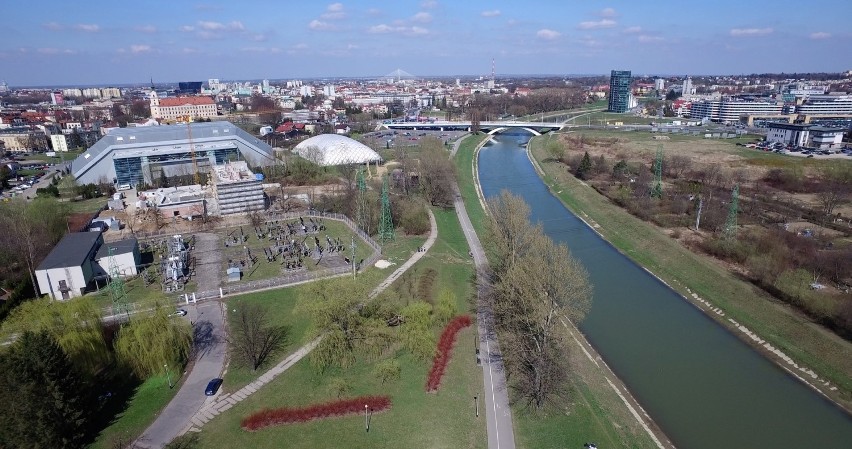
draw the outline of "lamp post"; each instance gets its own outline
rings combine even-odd
[[[170,378],[170,373],[167,364],[164,364],[164,367],[166,371],[169,387],[170,389],[174,387]]]

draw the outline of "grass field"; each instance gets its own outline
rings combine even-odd
[[[512,409],[517,447],[531,449],[549,447],[581,448],[585,442],[596,442],[601,447],[652,448],[656,446],[611,388],[597,367],[586,358],[580,346],[572,347],[569,357],[573,375],[570,377],[569,396],[565,403],[538,411],[533,411],[516,406]],[[485,213],[475,191],[472,167],[474,150],[484,136],[470,136],[462,143],[456,156],[456,164],[461,193],[464,199],[467,211],[481,240],[485,235]]]
[[[727,316],[746,326],[801,364],[806,365],[838,387],[838,391],[826,392],[834,398],[849,405],[852,401],[852,345],[811,322],[787,306],[776,301],[752,285],[739,279],[726,268],[709,257],[695,254],[665,234],[658,228],[631,215],[570,175],[556,163],[547,162],[542,139],[534,139],[530,147],[546,173],[545,182],[556,191],[563,191],[558,196],[574,213],[596,223],[604,237],[625,254],[660,277],[685,296],[690,296],[692,291],[724,310]],[[728,165],[740,163],[746,164],[743,155],[752,153],[729,144],[722,156]],[[680,151],[696,151],[702,141],[696,141]],[[712,152],[709,147],[699,151]],[[773,160],[774,156],[766,155],[767,159]]]
[[[90,449],[113,449],[117,447],[128,447],[130,441],[137,437],[153,422],[157,415],[161,411],[177,392],[178,388],[168,388],[168,377],[164,374],[149,379],[137,387],[125,410],[116,416],[110,425],[100,433],[94,443],[90,445]],[[171,372],[171,380],[177,384],[180,380],[179,373]]]
[[[371,374],[376,361],[360,360],[347,370],[333,369],[318,374],[306,359],[302,360],[257,393],[216,418],[205,426],[200,434],[202,447],[279,447],[284,440],[290,448],[353,447],[397,448],[414,447],[484,448],[486,444],[484,415],[475,416],[474,396],[482,396],[482,374],[473,357],[474,327],[469,327],[460,333],[453,357],[441,388],[437,394],[427,394],[424,387],[430,361],[416,359],[402,349],[391,349],[402,367],[400,379],[383,385]],[[239,426],[240,420],[246,415],[265,407],[297,406],[336,399],[330,384],[340,378],[351,387],[347,396],[383,394],[392,396],[392,410],[372,416],[369,434],[365,431],[363,415],[268,428],[257,432],[245,432]],[[453,211],[435,210],[440,236],[430,251],[411,269],[416,277],[430,269],[437,272],[434,290],[448,289],[455,292],[459,311],[467,311],[472,290],[471,279],[473,268],[466,243]],[[398,262],[423,243],[421,241],[400,242],[395,254],[387,254],[388,259]],[[365,282],[376,283],[389,274],[391,267],[373,279],[366,276],[380,271],[374,269],[361,278]],[[385,293],[393,299],[395,289],[392,285]],[[297,313],[286,320],[301,320]],[[294,295],[293,311],[298,297]]]

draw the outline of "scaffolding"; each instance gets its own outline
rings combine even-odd
[[[389,240],[393,240],[395,236],[388,190],[388,178],[386,174],[383,178],[381,201],[381,214],[379,228],[379,236],[383,245]]]

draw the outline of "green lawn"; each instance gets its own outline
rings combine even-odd
[[[744,325],[801,364],[809,367],[838,387],[837,392],[827,392],[835,399],[847,404],[852,403],[852,344],[821,328],[789,307],[774,300],[761,290],[742,280],[712,258],[694,253],[663,233],[660,229],[631,215],[589,187],[581,183],[554,162],[544,162],[546,155],[540,139],[533,139],[531,149],[546,173],[544,180],[554,191],[561,191],[558,197],[576,214],[594,222],[604,237],[622,252],[661,278],[687,298],[694,292],[723,310],[731,318]],[[731,145],[734,152],[747,152]],[[767,159],[781,156],[767,155]],[[730,327],[726,319],[722,324]]]
[[[94,443],[90,445],[90,449],[113,449],[117,447],[127,447],[128,443],[140,435],[154,420],[159,413],[168,403],[177,392],[179,388],[168,388],[168,377],[164,374],[149,379],[137,387],[124,411],[117,415],[108,427],[101,431]],[[171,380],[177,384],[180,380],[180,372],[171,372]]]
[[[42,161],[46,163],[60,163],[64,160],[65,162],[69,162],[73,160],[78,156],[83,153],[84,150],[80,149],[81,150],[70,150],[67,152],[57,152],[57,157],[50,157],[43,153],[37,153],[27,157],[26,160],[37,160]]]
[[[486,444],[484,413],[476,418],[473,398],[482,395],[482,374],[473,357],[475,329],[472,325],[460,333],[453,357],[438,394],[425,394],[426,377],[431,361],[416,359],[397,346],[384,357],[396,357],[402,369],[400,379],[383,385],[373,376],[374,360],[360,360],[348,369],[332,369],[320,374],[314,370],[307,359],[302,360],[257,393],[216,418],[204,427],[200,434],[202,447],[280,447],[282,440],[291,448],[354,447],[397,448],[408,447],[484,448]],[[391,396],[393,403],[391,410],[372,416],[369,434],[365,431],[363,415],[315,421],[311,423],[280,426],[253,432],[243,431],[239,426],[240,420],[252,412],[268,407],[297,406],[337,399],[330,386],[335,379],[342,379],[352,387],[346,397],[382,394]],[[473,268],[466,243],[453,211],[435,210],[440,236],[433,247],[412,269],[416,277],[430,269],[437,271],[434,292],[449,289],[455,293],[459,310],[468,311],[473,290],[471,283]],[[406,242],[398,240],[386,248],[388,259],[400,262],[423,242],[410,239]],[[362,276],[363,281],[376,283],[391,273],[390,268],[380,272],[381,276],[369,278],[380,270],[372,269]],[[394,286],[386,290],[389,299],[395,300]],[[303,319],[297,314],[290,317],[290,322]]]
[[[99,197],[95,198],[67,202],[71,213],[88,213],[93,214],[106,206],[108,199],[107,197]]]

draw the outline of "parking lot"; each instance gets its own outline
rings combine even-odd
[[[852,148],[844,148],[824,149],[800,147],[786,145],[776,142],[755,142],[746,144],[737,144],[760,151],[771,152],[795,157],[828,159],[835,158],[852,158]]]

